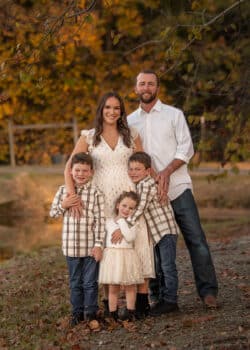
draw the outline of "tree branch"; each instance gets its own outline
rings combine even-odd
[[[224,16],[231,11],[236,7],[245,2],[247,0],[239,0],[226,9],[224,10],[214,17],[209,21],[199,25],[194,24],[184,25],[177,24],[176,26],[172,28],[171,32],[175,31],[177,28],[182,27],[198,27],[202,29],[209,26],[215,22],[223,16]],[[151,40],[144,42],[133,48],[125,52],[125,56],[145,46],[152,45],[156,45],[162,43],[167,38],[162,38],[164,39],[155,40]],[[190,46],[190,42],[189,42],[184,49],[180,50],[183,51],[188,47]],[[191,40],[191,44],[193,41],[195,40]]]

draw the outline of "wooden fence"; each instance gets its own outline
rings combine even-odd
[[[40,124],[36,124],[18,125],[13,123],[11,119],[8,120],[8,136],[9,140],[10,158],[10,165],[13,167],[17,166],[16,165],[15,152],[15,139],[14,137],[15,131],[20,130],[22,131],[27,130],[36,130],[49,129],[68,128],[72,128],[74,142],[75,144],[78,138],[78,129],[77,122],[75,118],[73,118],[72,122],[64,123],[58,123]]]

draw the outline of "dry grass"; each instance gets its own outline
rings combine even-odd
[[[240,174],[236,175],[229,175],[220,177],[208,176],[204,176],[196,175],[192,176],[194,187],[194,191],[198,206],[201,207],[229,208],[233,209],[244,208],[250,208],[250,175],[245,175]]]

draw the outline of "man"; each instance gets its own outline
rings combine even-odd
[[[173,208],[176,220],[182,233],[191,258],[197,290],[206,307],[211,308],[217,308],[216,298],[218,291],[217,281],[214,267],[205,235],[201,227],[199,215],[192,192],[192,181],[188,173],[187,164],[194,154],[192,141],[189,129],[182,111],[171,106],[164,104],[158,99],[159,85],[159,78],[155,72],[147,70],[142,72],[137,76],[135,90],[140,100],[140,104],[139,108],[128,116],[128,124],[138,130],[142,140],[144,151],[148,153],[152,158],[152,164],[157,173],[156,179],[159,185],[159,195],[161,200],[168,195]],[[154,314],[163,314],[167,308],[164,308],[164,300],[161,300],[153,306]]]

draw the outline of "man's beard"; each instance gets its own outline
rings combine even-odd
[[[147,104],[148,104],[154,101],[157,95],[157,93],[153,93],[155,94],[151,94],[148,98],[144,98],[143,95],[145,94],[140,94],[139,97],[141,102]]]

